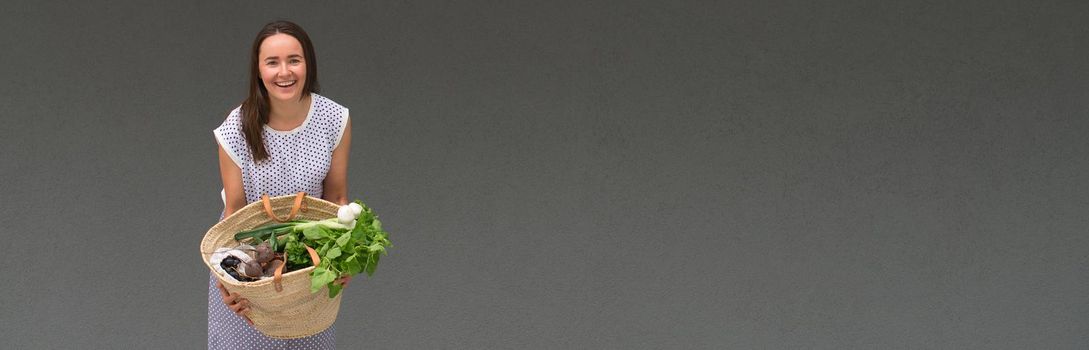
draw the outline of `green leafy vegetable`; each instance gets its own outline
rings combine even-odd
[[[317,292],[324,286],[328,288],[330,298],[337,296],[343,287],[335,282],[340,278],[366,272],[368,276],[373,276],[381,255],[387,254],[387,248],[393,247],[375,212],[357,199],[353,204],[359,207],[354,209],[359,213],[352,226],[347,226],[341,223],[335,218],[318,221],[308,221],[302,220],[268,225],[252,230],[240,232],[235,235],[236,240],[252,239],[258,241],[269,241],[271,247],[284,253],[288,271],[296,270],[313,265],[306,246],[316,249],[320,261],[318,265],[311,273],[311,293]]]

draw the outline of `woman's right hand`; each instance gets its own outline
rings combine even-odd
[[[224,304],[231,310],[239,316],[243,318],[248,324],[253,325],[253,321],[246,316],[250,311],[248,299],[243,298],[237,293],[229,293],[221,281],[217,281],[216,286],[220,291]]]

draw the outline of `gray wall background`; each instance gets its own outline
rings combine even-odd
[[[9,348],[202,348],[206,338],[206,269],[198,257],[199,240],[221,211],[215,145],[211,132],[245,95],[247,48],[262,23],[281,16],[300,22],[316,42],[323,94],[351,108],[354,124],[349,191],[379,211],[396,244],[373,278],[352,283],[336,325],[340,348],[743,349],[1088,348],[1089,237],[1086,233],[1089,108],[1089,4],[1075,1],[831,1],[587,1],[321,2],[317,5],[261,1],[60,3],[36,1],[0,4],[0,147],[0,212],[4,248],[0,249],[0,337]]]

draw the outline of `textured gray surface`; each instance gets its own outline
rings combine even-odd
[[[338,344],[344,348],[815,348],[819,349],[1022,348],[1089,348],[1087,200],[1089,83],[1089,4],[1074,2],[961,1],[956,4],[849,1],[822,2],[462,2],[322,2],[322,7],[260,2],[59,4],[0,4],[0,119],[0,214],[6,247],[0,257],[0,338],[14,348],[200,348],[205,343],[205,270],[197,254],[198,241],[220,212],[213,129],[244,95],[246,49],[261,24],[278,16],[294,19],[309,31],[318,51],[323,93],[352,109],[354,130],[349,192],[379,210],[396,244],[374,278],[352,284],[338,320]]]

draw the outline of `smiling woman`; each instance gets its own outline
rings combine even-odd
[[[243,114],[242,123],[248,146],[258,161],[265,160],[269,155],[262,145],[262,125],[269,124],[275,129],[288,130],[293,128],[282,128],[286,124],[300,124],[305,117],[306,105],[312,93],[318,93],[320,89],[317,78],[317,60],[313,45],[305,31],[296,24],[285,21],[278,21],[267,24],[259,33],[253,44],[251,51],[251,66],[248,98],[241,105]],[[302,80],[302,87],[297,83]]]
[[[251,49],[249,95],[214,132],[219,148],[219,160],[224,196],[224,209],[221,220],[248,204],[259,200],[262,195],[278,196],[302,192],[342,205],[347,203],[347,166],[351,135],[348,109],[318,94],[317,63],[312,43],[301,27],[289,21],[275,21],[264,26],[254,41]],[[330,349],[334,348],[334,327],[312,336],[295,339],[276,339],[265,336],[247,324],[248,302],[243,295],[229,292],[211,275],[208,287],[208,349],[258,349],[281,348]]]
[[[304,94],[303,86],[299,84],[300,80],[305,82],[308,76],[307,71],[308,66],[304,56],[302,45],[295,37],[281,33],[277,33],[265,39],[259,48],[260,56],[259,72],[263,86],[270,96],[269,101],[272,106],[268,124],[276,130],[289,130],[301,125],[303,113],[299,109],[305,105],[296,102],[310,98],[308,93]]]

